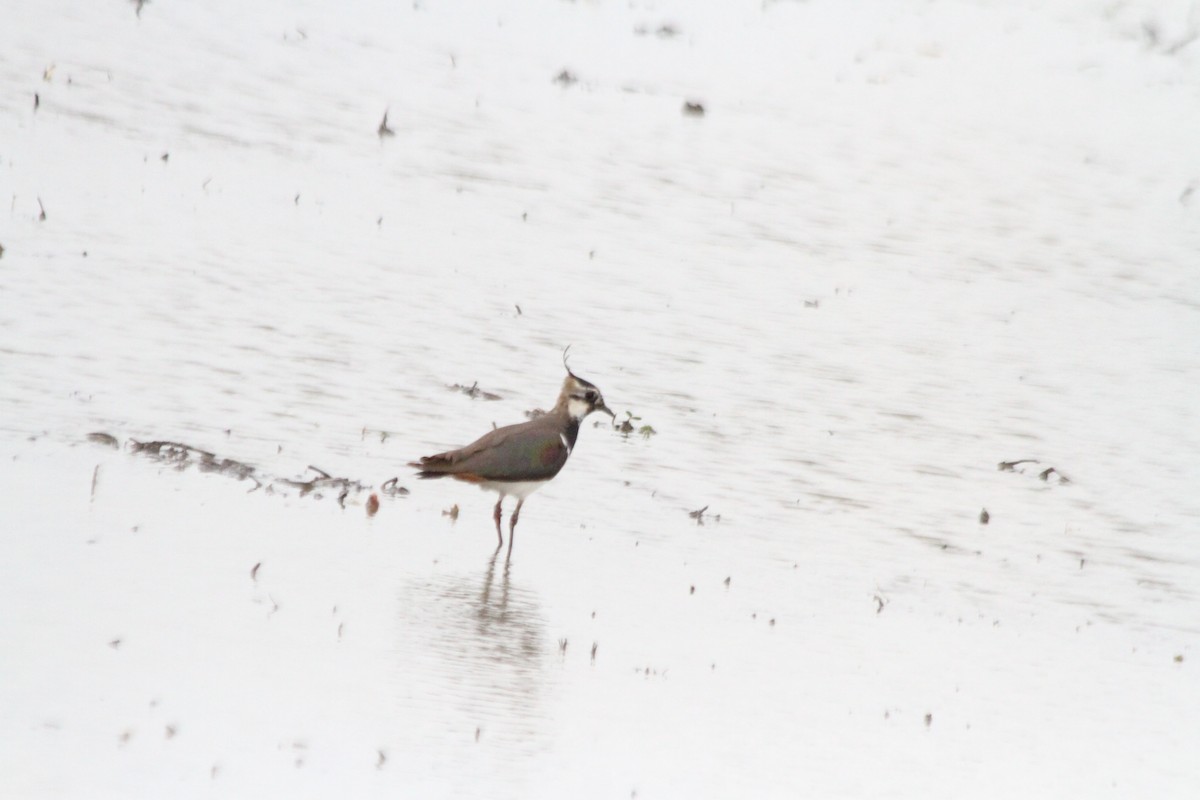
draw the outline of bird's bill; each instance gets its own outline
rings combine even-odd
[[[603,401],[599,400],[595,405],[594,410],[599,411],[606,413],[615,420],[615,413],[605,405]]]

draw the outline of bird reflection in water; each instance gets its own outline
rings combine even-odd
[[[485,731],[485,742],[499,744],[510,752],[536,752],[545,744],[544,695],[547,688],[545,626],[534,594],[513,584],[511,563],[501,559],[499,547],[487,562],[481,579],[449,574],[412,588],[402,599],[402,676],[408,698],[433,726],[457,737],[462,730]]]

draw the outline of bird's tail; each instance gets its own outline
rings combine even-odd
[[[422,457],[419,462],[409,462],[408,466],[418,469],[417,477],[421,479],[429,479],[445,477],[450,474],[450,462],[439,456]]]

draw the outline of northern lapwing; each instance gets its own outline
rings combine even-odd
[[[502,502],[509,494],[517,498],[517,504],[510,516],[509,554],[520,511],[526,498],[557,475],[566,463],[574,448],[582,420],[594,411],[602,411],[615,419],[615,414],[606,405],[598,387],[572,373],[567,366],[568,374],[552,410],[527,422],[496,428],[468,446],[423,458],[408,465],[420,470],[418,476],[423,479],[451,477],[499,494],[493,515],[498,537],[498,548],[503,545],[501,526]]]

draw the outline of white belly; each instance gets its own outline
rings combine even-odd
[[[505,496],[513,496],[523,500],[549,481],[484,481],[477,484],[484,490],[497,492]]]

